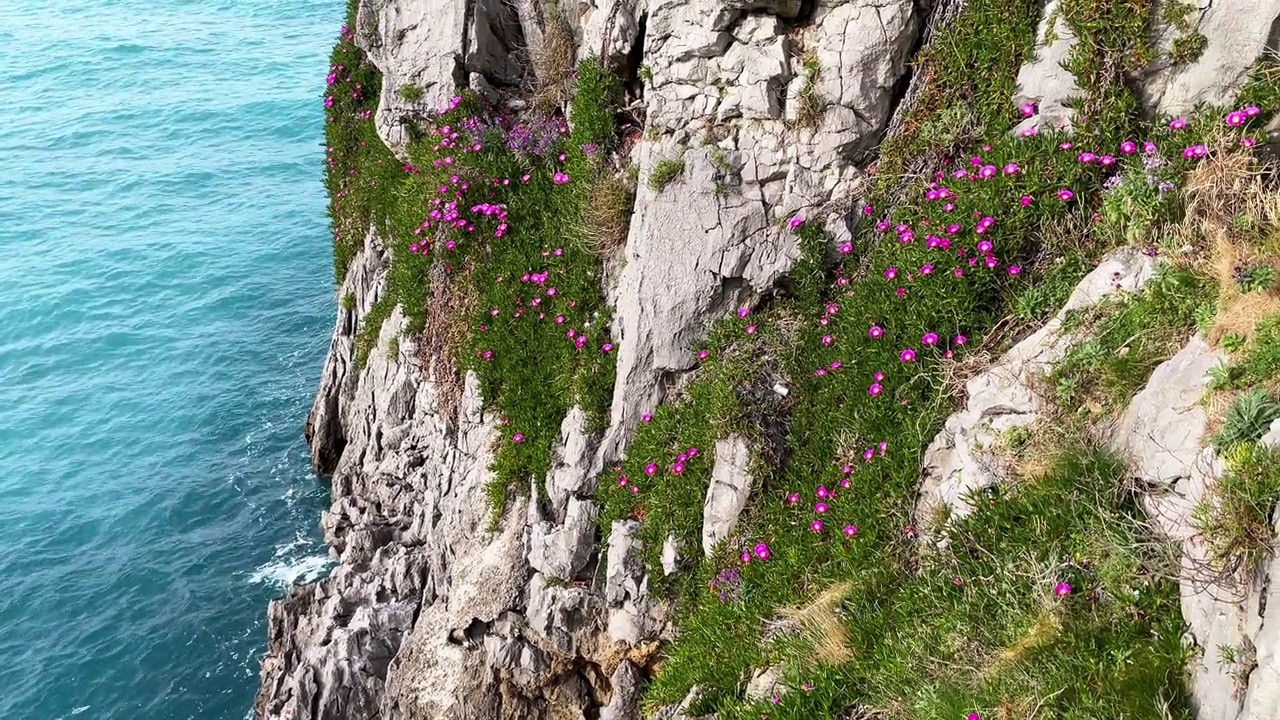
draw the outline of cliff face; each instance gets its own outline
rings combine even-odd
[[[480,377],[467,371],[459,390],[433,376],[433,347],[419,341],[400,307],[381,320],[363,366],[358,360],[359,332],[388,290],[393,240],[371,229],[340,282],[338,320],[306,431],[316,469],[332,475],[332,506],[321,521],[338,568],[326,580],[292,589],[269,609],[269,646],[255,711],[263,720],[637,718],[642,693],[676,627],[641,548],[640,517],[613,520],[601,541],[598,475],[624,459],[640,422],[686,385],[699,365],[695,352],[717,319],[786,291],[802,254],[796,236],[779,225],[798,214],[824,229],[832,255],[859,233],[878,145],[916,127],[910,116],[929,79],[907,67],[965,9],[959,0],[818,0],[605,0],[544,7],[529,1],[360,0],[353,35],[383,77],[374,124],[380,138],[404,160],[414,125],[466,86],[513,108],[564,21],[579,57],[594,53],[642,88],[632,109],[645,118],[646,131],[629,156],[647,179],[667,162],[680,162],[672,189],[651,182],[638,185],[626,240],[607,285],[618,369],[606,426],[597,430],[577,405],[564,417],[544,485],[512,498],[494,523],[485,497],[503,421],[482,404]],[[967,386],[968,406],[950,419],[924,455],[919,509],[945,503],[964,516],[964,495],[999,481],[977,452],[981,436],[1031,424],[1043,408],[1024,378],[1058,364],[1074,341],[1057,334],[1062,315]],[[1182,610],[1202,644],[1211,633],[1258,648],[1241,692],[1229,663],[1205,660],[1195,693],[1201,719],[1280,718],[1277,622],[1264,611],[1276,590],[1265,572],[1237,603],[1205,600],[1188,570]],[[1187,31],[1207,35],[1207,49],[1195,60],[1150,65],[1132,71],[1149,109],[1178,114],[1240,90],[1253,63],[1275,40],[1280,7],[1243,0],[1198,8]],[[672,533],[662,552],[662,574],[676,573],[732,536],[754,487],[756,439],[727,434],[716,439],[701,516],[702,548],[683,547]],[[1040,106],[1042,129],[1075,121],[1067,99],[1079,90],[1055,59],[1071,57],[1074,34],[1047,30],[1058,17],[1050,3],[1038,34],[1038,58],[1026,57],[1013,101]],[[1178,488],[1202,460],[1204,427],[1168,431],[1170,442],[1187,444],[1177,471],[1147,469],[1160,428],[1147,428],[1164,398],[1144,390],[1113,436],[1116,451],[1134,456],[1135,478]],[[1136,293],[1153,273],[1151,258],[1132,251],[1110,258],[1081,285],[1067,307],[1082,308],[1117,288]],[[1192,546],[1186,510],[1164,533]],[[768,698],[783,681],[770,675],[746,690]],[[789,391],[780,377],[769,402],[782,403]],[[1157,25],[1158,43],[1171,44],[1177,32]]]

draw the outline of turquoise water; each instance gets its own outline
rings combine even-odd
[[[0,402],[0,719],[243,719],[250,709],[265,641],[265,605],[290,582],[327,571],[316,524],[328,490],[308,469],[301,429],[319,375],[334,310],[322,170],[322,93],[328,51],[342,22],[343,0],[0,0]]]

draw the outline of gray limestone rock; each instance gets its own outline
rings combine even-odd
[[[1280,52],[1280,5],[1271,0],[1191,0],[1192,9],[1188,16],[1189,27],[1185,30],[1175,27],[1155,13],[1154,32],[1160,55],[1145,71],[1140,88],[1145,104],[1158,113],[1175,116],[1189,114],[1198,104],[1220,105],[1229,104],[1246,82],[1249,69],[1265,52]],[[1204,51],[1190,63],[1176,64],[1168,55],[1178,37],[1194,34],[1204,35]]]
[[[1019,106],[1030,102],[1036,106],[1037,114],[1024,120],[1014,131],[1019,132],[1030,127],[1046,130],[1063,127],[1070,129],[1075,111],[1066,107],[1065,101],[1080,94],[1075,77],[1063,67],[1077,39],[1061,14],[1061,0],[1048,0],[1038,29],[1034,57],[1020,68],[1017,80],[1017,91],[1012,101]]]
[[[715,459],[703,511],[702,547],[705,555],[709,556],[717,543],[729,536],[735,527],[739,515],[744,508],[750,495],[752,479],[748,473],[751,456],[750,447],[745,439],[738,435],[716,441]]]
[[[916,525],[922,537],[932,539],[939,528],[934,527],[935,513],[942,508],[953,517],[964,517],[972,511],[965,498],[996,483],[1003,473],[989,452],[1007,429],[1033,424],[1048,402],[1039,395],[1037,383],[1081,339],[1062,331],[1065,315],[1072,310],[1095,304],[1112,292],[1137,292],[1153,274],[1156,261],[1134,248],[1122,248],[1111,253],[1079,283],[1062,309],[1039,330],[1017,344],[988,368],[968,381],[966,406],[948,418],[943,429],[925,451],[922,469],[922,480],[915,507]]]

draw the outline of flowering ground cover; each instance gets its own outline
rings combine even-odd
[[[886,141],[855,240],[836,247],[804,216],[783,221],[804,252],[784,292],[718,322],[696,355],[694,379],[642,422],[624,460],[600,477],[601,529],[606,538],[615,519],[638,518],[655,579],[663,541],[674,536],[688,562],[661,587],[674,603],[677,632],[646,695],[651,706],[673,703],[700,687],[696,709],[728,718],[900,717],[905,718],[1189,718],[1173,551],[1150,539],[1119,462],[1096,448],[1087,426],[1121,406],[1195,326],[1209,331],[1243,302],[1274,295],[1274,216],[1252,213],[1260,249],[1231,266],[1230,280],[1173,251],[1185,237],[1167,237],[1199,211],[1183,200],[1187,179],[1208,162],[1246,156],[1265,120],[1280,108],[1280,71],[1262,65],[1235,108],[1145,121],[1122,73],[1146,63],[1148,12],[1142,3],[1117,0],[1064,0],[1061,12],[1081,40],[1069,63],[1084,89],[1072,133],[1046,127],[1013,136],[1008,130],[1038,109],[1011,103],[1015,72],[1028,53],[1042,6],[1027,0],[974,0],[915,64],[928,82],[902,133]],[[612,389],[614,347],[602,284],[601,232],[616,233],[627,206],[629,169],[613,166],[620,83],[590,57],[577,65],[567,115],[514,117],[497,112],[466,92],[418,126],[404,163],[387,151],[372,128],[380,81],[345,30],[335,51],[328,95],[329,188],[339,278],[372,225],[388,243],[392,262],[388,295],[362,320],[357,355],[365,363],[384,321],[399,304],[445,389],[469,368],[481,378],[484,401],[504,423],[488,500],[498,517],[509,494],[527,492],[544,478],[562,417],[576,403],[602,421]],[[1171,257],[1170,264],[1142,295],[1072,318],[1096,331],[1052,377],[1061,405],[1087,409],[1010,442],[1009,456],[1035,454],[1015,482],[974,500],[977,512],[948,526],[948,547],[922,554],[910,525],[922,453],[954,406],[960,378],[1054,312],[1102,252],[1127,241]],[[1280,489],[1269,457],[1249,445],[1270,405],[1244,408],[1224,504],[1203,511],[1206,526],[1249,530],[1221,536],[1223,557],[1257,551],[1260,528]],[[747,436],[755,447],[753,496],[734,537],[701,559],[702,507],[718,438]],[[1263,312],[1242,332],[1234,365],[1222,371],[1225,391],[1263,390],[1280,368],[1280,327]],[[784,667],[789,691],[757,703],[743,698],[744,678],[768,664]]]

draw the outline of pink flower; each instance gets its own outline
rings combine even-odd
[[[601,347],[601,351],[604,353],[608,353],[612,351],[613,347],[612,343],[604,343]]]
[[[656,464],[652,463],[648,463],[645,468],[646,475],[652,476],[657,472],[657,468]]]
[[[1173,130],[1180,130],[1185,128],[1187,124],[1186,119],[1178,118],[1173,120],[1169,124],[1169,128]]]
[[[1255,117],[1261,113],[1260,109],[1258,107],[1250,105],[1251,106],[1246,106],[1243,110],[1247,117]]]
[[[810,524],[811,530],[816,533],[821,533],[824,528],[824,524],[819,520],[813,520]]]
[[[761,560],[767,560],[771,554],[767,544],[762,542],[755,545],[754,550],[754,555]]]
[[[962,335],[957,335],[954,339],[955,344],[960,345],[966,344],[967,340],[966,336]]]
[[[756,326],[754,325],[750,325],[745,328],[745,332],[748,334],[754,334],[756,331]]]
[[[842,254],[850,254],[853,249],[853,245],[851,242],[847,242],[840,245],[839,250]]]
[[[672,472],[675,474],[683,474],[685,467],[683,462],[678,462],[672,465]]]
[[[897,275],[897,269],[894,267],[889,267],[884,272],[884,277],[889,280],[895,279]]]
[[[876,325],[872,325],[869,330],[868,334],[871,339],[879,339],[883,334],[883,329]]]
[[[827,504],[823,502],[817,502],[814,507],[814,512],[821,514],[826,513],[829,509]]]
[[[881,384],[877,383],[874,383],[868,387],[868,393],[873,397],[877,397],[882,394],[883,388]]]
[[[1097,158],[1093,153],[1085,152],[1080,154],[1078,159],[1080,163],[1088,164],[1093,162]]]
[[[628,482],[628,479],[624,476],[619,476],[617,483],[619,487],[625,486]]]
[[[1024,195],[1020,198],[1020,202],[1023,207],[1031,206],[1032,202],[1032,197]]]
[[[1019,110],[1023,117],[1031,117],[1035,115],[1037,110],[1034,103],[1029,102],[1020,106]]]
[[[912,362],[916,359],[916,352],[912,349],[908,348],[903,350],[900,354],[900,360],[905,363]]]
[[[1012,265],[1008,267],[1008,273],[1015,276],[1020,274],[1021,270],[1019,265]]]
[[[512,436],[511,441],[514,445],[522,442],[524,438],[523,434],[517,433]]]
[[[1250,148],[1256,146],[1256,140],[1252,138],[1248,137],[1243,137],[1240,142],[1243,147]]]
[[[648,424],[652,419],[652,414],[647,412],[641,415],[641,421]]]
[[[821,499],[826,499],[830,496],[830,492],[823,486],[819,486],[815,492],[815,496]]]
[[[743,318],[747,317],[750,313],[750,309],[747,307],[743,307],[738,310],[737,315],[739,318]]]
[[[805,222],[801,217],[797,216],[792,218],[789,222],[789,227],[793,230],[800,228]]]
[[[857,532],[857,527],[854,525],[849,525],[844,528],[843,533],[846,537],[850,537],[854,536]]]
[[[1015,163],[1009,163],[1004,166],[1003,171],[1005,175],[1011,175],[1016,174],[1020,171],[1020,167]]]
[[[1057,597],[1062,597],[1068,595],[1071,591],[1071,586],[1067,583],[1063,582],[1057,584],[1055,587],[1054,592]]]
[[[562,172],[557,172],[553,174],[553,182],[556,184],[564,184],[569,183],[570,179],[568,175]]]
[[[709,356],[709,350],[703,349],[698,351],[697,356],[698,360],[706,360]]]
[[[791,505],[797,504],[801,496],[797,493],[790,493],[786,498],[786,502]]]
[[[825,346],[831,346],[834,342],[834,337],[831,335],[824,335],[821,339],[821,343]]]
[[[1247,121],[1248,117],[1243,111],[1235,111],[1230,113],[1226,117],[1226,124],[1233,127],[1237,127],[1244,124]]]
[[[931,346],[936,345],[939,339],[938,334],[931,332],[926,332],[922,337],[922,342],[924,345]]]
[[[1060,190],[1057,194],[1058,198],[1064,202],[1070,202],[1074,197],[1074,193],[1069,189],[1064,188]]]
[[[1135,142],[1131,141],[1123,141],[1120,146],[1120,151],[1124,154],[1132,154],[1137,151],[1137,146]]]

